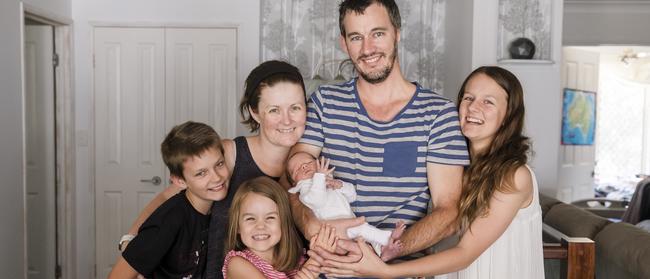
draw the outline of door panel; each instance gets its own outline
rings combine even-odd
[[[25,102],[26,170],[27,244],[27,271],[29,279],[55,278],[56,256],[56,206],[55,202],[56,184],[55,148],[54,73],[52,58],[54,49],[53,42],[53,26],[39,25],[27,25],[25,29]]]
[[[166,128],[169,129],[173,126],[189,120],[199,121],[210,125],[218,132],[220,136],[226,138],[235,136],[235,129],[237,121],[237,112],[236,55],[236,30],[231,28],[211,29],[170,28],[166,30],[166,88],[167,112]]]
[[[147,28],[95,28],[95,179],[97,271],[98,278],[106,278],[118,256],[117,245],[120,236],[126,232],[141,210],[165,185],[155,185],[140,180],[149,179],[155,176],[164,177],[164,166],[158,149],[164,136],[164,33],[163,29]]]
[[[595,145],[560,145],[560,155],[558,185],[558,198],[566,202],[595,196],[594,195],[593,175],[595,160]],[[599,56],[598,52],[592,52],[566,46],[563,50],[562,79],[563,88],[568,88],[594,92],[598,92]]]

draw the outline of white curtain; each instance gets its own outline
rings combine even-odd
[[[338,1],[328,0],[261,0],[261,57],[263,61],[274,59],[284,60],[297,66],[305,78],[309,79],[317,74],[325,79],[333,79],[337,74],[340,61],[349,57],[339,48],[338,38],[340,34],[338,23]],[[445,0],[397,0],[402,20],[401,41],[398,49],[401,68],[407,79],[418,82],[422,85],[440,92],[443,88],[442,79],[442,59],[445,45],[444,38]],[[351,78],[349,73],[346,77]]]

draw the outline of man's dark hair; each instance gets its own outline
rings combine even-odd
[[[345,17],[348,13],[353,12],[358,15],[363,14],[367,7],[374,3],[376,3],[386,8],[390,19],[391,23],[396,30],[400,30],[401,26],[401,19],[398,7],[394,0],[345,0],[340,3],[339,8],[339,24],[341,35],[345,37],[346,33],[343,23]]]

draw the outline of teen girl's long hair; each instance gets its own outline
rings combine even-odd
[[[473,71],[462,84],[458,94],[458,105],[462,100],[468,80],[477,75],[483,74],[495,81],[507,94],[507,110],[503,122],[489,147],[478,154],[472,154],[470,147],[471,164],[463,173],[463,187],[459,207],[459,224],[461,232],[465,231],[476,218],[486,215],[489,211],[489,202],[495,191],[507,193],[514,191],[514,175],[517,169],[527,163],[530,146],[529,138],[523,135],[524,117],[525,113],[522,87],[518,79],[510,72],[502,68],[493,66],[484,66]],[[472,145],[468,141],[468,146]]]

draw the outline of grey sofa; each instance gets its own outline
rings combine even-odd
[[[572,205],[564,203],[556,199],[540,194],[540,202],[543,213],[543,222],[564,234],[570,237],[586,237],[595,241],[596,253],[596,268],[595,277],[599,279],[611,278],[615,279],[634,278],[650,279],[650,233],[627,223],[614,222]],[[553,263],[547,261],[547,278],[557,278],[556,271]],[[545,234],[545,242],[552,242],[557,240]]]

